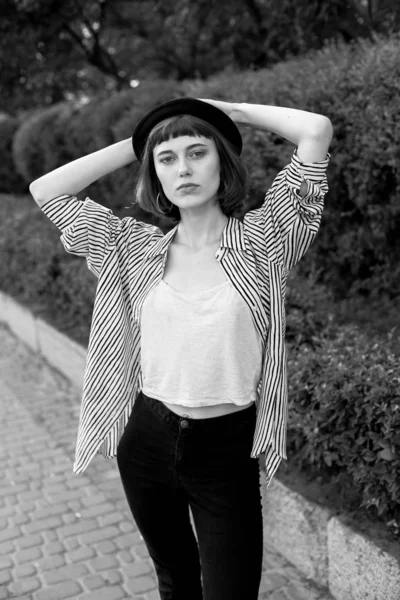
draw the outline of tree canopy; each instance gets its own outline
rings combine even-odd
[[[223,70],[257,69],[322,46],[329,39],[352,40],[359,37],[369,37],[375,32],[392,32],[400,29],[400,8],[394,0],[250,0],[231,0],[228,4],[216,0],[84,0],[2,0],[0,7],[1,110],[13,113],[46,105],[80,94],[91,95],[136,85],[143,78],[169,78],[180,80],[187,78],[204,78]]]

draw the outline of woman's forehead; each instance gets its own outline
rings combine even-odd
[[[200,144],[210,146],[214,141],[201,135],[192,136],[186,135],[182,135],[184,136],[171,137],[167,140],[161,142],[155,146],[154,151],[158,152],[158,151],[163,150],[172,149],[170,150],[182,149],[195,145]]]

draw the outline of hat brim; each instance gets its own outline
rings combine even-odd
[[[164,103],[157,106],[146,114],[139,122],[136,126],[132,135],[132,145],[136,157],[141,163],[146,142],[151,131],[159,122],[170,117],[182,114],[188,114],[202,119],[213,125],[232,145],[237,154],[241,154],[243,144],[241,135],[234,121],[225,113],[211,104],[202,101],[195,98],[187,97],[182,97]]]

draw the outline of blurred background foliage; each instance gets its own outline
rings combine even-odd
[[[222,71],[256,70],[321,47],[329,40],[349,42],[362,38],[372,38],[374,34],[388,34],[398,32],[400,25],[400,4],[393,0],[233,0],[228,3],[215,0],[86,0],[2,0],[0,10],[0,53],[2,110],[14,115],[18,111],[53,104],[79,95],[108,94],[112,91],[135,86],[141,79],[171,79],[179,81],[189,78],[205,79]]]
[[[399,394],[400,202],[400,3],[387,0],[232,0],[227,4],[212,0],[64,0],[3,0],[0,7],[0,154],[0,288],[82,344],[88,341],[97,280],[81,259],[67,253],[59,241],[60,233],[43,215],[27,192],[30,181],[72,160],[130,136],[138,120],[153,106],[180,95],[293,107],[325,114],[335,126],[328,172],[329,191],[318,236],[306,256],[289,275],[287,295],[287,340],[289,347],[289,396],[288,461],[314,480],[325,482],[331,499],[341,497],[345,508],[385,523],[394,535],[400,535],[400,398]],[[262,204],[266,191],[279,170],[289,162],[294,146],[273,134],[240,126],[244,142],[243,158],[251,174],[252,190],[237,218]],[[157,226],[166,234],[171,225],[134,205],[133,192],[137,168],[134,164],[103,177],[81,193],[109,207],[120,217],[130,216]]]

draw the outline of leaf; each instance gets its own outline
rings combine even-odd
[[[368,462],[376,461],[377,456],[376,453],[370,450],[363,450],[361,453],[364,460]]]
[[[377,453],[377,456],[387,461],[391,461],[395,459],[395,455],[393,454],[389,448],[387,448]]]
[[[386,467],[385,465],[381,463],[377,463],[372,468],[372,472],[379,474],[383,474],[386,473]]]
[[[355,444],[358,445],[363,445],[367,438],[363,436],[361,437],[360,437],[355,440]]]

